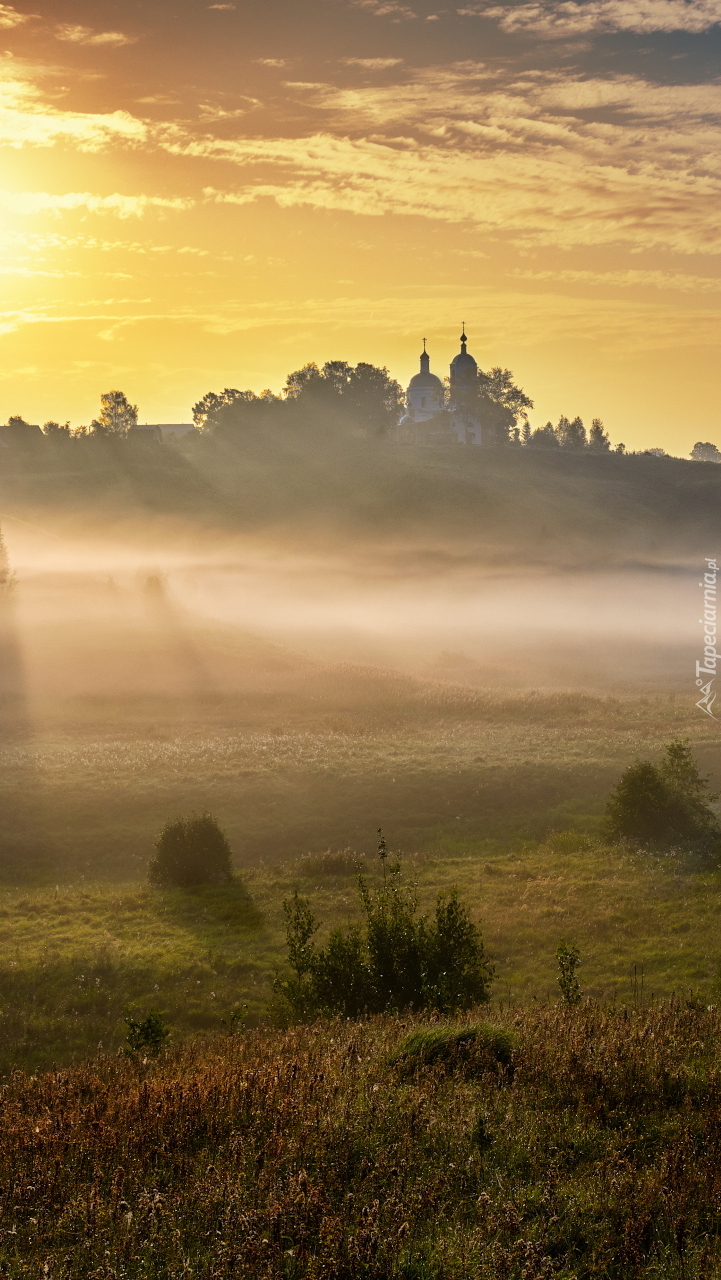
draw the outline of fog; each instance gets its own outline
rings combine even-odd
[[[17,582],[5,628],[2,690],[42,702],[85,696],[132,697],[144,694],[185,697],[244,690],[317,664],[353,663],[390,668],[416,676],[507,690],[580,688],[599,693],[654,689],[693,692],[692,673],[698,638],[698,568],[692,564],[572,569],[521,563],[488,567],[476,556],[438,555],[432,547],[339,540],[325,550],[252,537],[224,537],[199,528],[196,555],[188,553],[194,532],[190,525],[163,537],[134,534],[121,541],[88,520],[73,534],[15,516],[5,520],[5,538]]]

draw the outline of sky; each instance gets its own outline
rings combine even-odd
[[[192,404],[209,390],[282,388],[287,373],[314,359],[384,364],[405,385],[427,337],[433,371],[445,375],[463,323],[480,367],[506,366],[534,401],[533,426],[566,414],[602,418],[614,442],[686,455],[697,439],[721,443],[719,380],[721,209],[721,0],[461,0],[461,6],[437,7],[429,0],[250,0],[210,4],[195,0],[66,0],[61,4],[0,4],[0,146],[0,415],[87,423],[98,411],[100,393],[120,388],[139,406],[141,422],[190,422]]]

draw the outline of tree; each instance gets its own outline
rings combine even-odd
[[[697,442],[694,446],[690,455],[693,460],[707,462],[721,463],[721,452],[716,445],[710,442]]]
[[[283,392],[285,399],[315,417],[327,418],[331,413],[335,420],[345,420],[348,426],[369,435],[382,434],[397,423],[404,401],[403,391],[398,382],[391,378],[388,369],[361,362],[354,367],[344,361],[328,361],[320,369],[316,363],[310,363],[288,375]]]
[[[131,427],[137,425],[138,413],[138,407],[131,405],[123,392],[117,390],[101,394],[101,411],[99,417],[93,420],[91,425],[94,435],[105,436],[123,437]]]
[[[69,422],[67,421],[63,424],[51,420],[44,423],[42,430],[46,437],[53,442],[66,442],[70,440],[71,436],[71,431]]]
[[[510,370],[499,367],[494,367],[487,373],[479,372],[479,382],[481,391],[497,404],[502,406],[511,414],[514,427],[520,418],[527,424],[528,410],[534,408],[534,402],[519,388],[513,382],[513,375]]]
[[[557,437],[562,448],[569,450],[577,450],[584,449],[587,444],[586,432],[582,419],[578,416],[571,421],[563,415],[559,420],[556,430]]]
[[[595,452],[608,452],[610,449],[610,439],[604,428],[602,421],[598,418],[594,418],[590,429],[588,445],[589,449]]]
[[[370,1013],[433,1008],[447,1013],[488,1001],[493,969],[486,957],[481,934],[455,893],[438,897],[433,919],[419,914],[416,896],[402,884],[400,861],[389,863],[386,844],[379,831],[378,852],[382,870],[380,886],[371,890],[362,874],[357,878],[364,923],[332,931],[324,948],[316,949],[312,940],[318,927],[308,902],[296,893],[284,903],[288,957],[294,976],[276,984],[297,1015],[339,1014],[348,1018]]]
[[[649,761],[637,761],[624,772],[607,804],[603,833],[610,839],[624,839],[641,846],[662,847],[681,846],[711,853],[717,850],[721,836],[721,826],[710,805],[719,797],[708,792],[708,779],[702,777],[687,741],[676,738],[666,746],[663,759],[658,766]]]
[[[204,429],[210,420],[214,419],[220,409],[226,405],[233,404],[239,401],[255,400],[255,394],[251,391],[242,392],[232,388],[225,388],[222,393],[209,392],[198,402],[194,405],[192,411],[194,424],[200,429]]]
[[[528,442],[529,446],[534,448],[557,449],[559,446],[559,441],[553,424],[549,420],[544,427],[535,429],[532,433]]]
[[[188,888],[204,884],[220,884],[232,881],[231,850],[226,838],[214,817],[205,812],[167,821],[155,843],[156,855],[149,868],[149,880],[155,885]]]

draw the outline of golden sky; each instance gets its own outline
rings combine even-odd
[[[140,421],[190,421],[190,406],[208,390],[280,388],[287,372],[310,360],[342,359],[385,364],[403,383],[416,371],[422,336],[427,336],[434,372],[444,375],[465,319],[470,349],[482,367],[508,366],[535,403],[534,426],[562,414],[602,417],[614,441],[686,454],[697,439],[721,442],[719,375],[721,153],[719,148],[721,0],[525,0],[512,4],[467,0],[466,7],[434,7],[430,0],[254,0],[209,4],[194,0],[68,0],[61,5],[0,5],[1,254],[0,414],[85,423],[97,413],[100,392],[119,387],[140,407]]]

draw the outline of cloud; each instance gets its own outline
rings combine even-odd
[[[22,14],[15,10],[13,6],[0,4],[0,29],[12,29],[38,16],[33,14]]]
[[[596,33],[628,31],[636,33],[675,32],[703,33],[721,21],[721,0],[586,0],[582,3],[577,0],[538,0],[538,2],[515,5],[480,5],[458,10],[461,15],[495,18],[503,30],[512,33],[527,33],[543,39],[564,39]]]
[[[414,70],[401,66],[390,84],[370,80],[352,88],[314,83],[293,85],[294,136],[229,136],[235,111],[207,107],[205,123],[141,121],[122,111],[103,116],[66,112],[43,102],[36,87],[7,76],[0,99],[0,134],[14,146],[68,143],[84,151],[115,147],[119,141],[153,154],[215,162],[234,169],[237,179],[217,178],[206,194],[207,201],[239,204],[271,199],[281,207],[308,207],[372,217],[390,215],[461,224],[520,247],[613,245],[635,250],[658,248],[684,253],[720,252],[721,157],[718,151],[721,84],[660,85],[631,76],[586,76],[560,71],[516,71],[469,61]],[[117,216],[137,216],[135,197],[118,197]],[[212,136],[207,120],[220,121],[225,137]],[[183,201],[170,201],[165,208],[188,207]]]
[[[537,271],[519,269],[510,273],[513,278],[519,279],[588,285],[592,287],[631,288],[635,290],[648,287],[687,293],[698,293],[702,292],[721,293],[721,279],[677,272],[654,270],[632,269],[602,272],[572,269]]]
[[[61,41],[92,46],[122,47],[136,42],[137,37],[131,37],[117,31],[106,31],[96,32],[84,26],[68,24],[60,24],[54,30],[55,37]]]
[[[216,120],[218,121],[236,119],[246,115],[251,111],[261,106],[260,100],[243,95],[239,95],[245,105],[239,106],[230,110],[214,104],[203,103],[199,104],[200,119],[204,121]]]
[[[260,65],[278,68],[283,68],[289,65],[287,60],[283,59],[267,58],[259,58],[254,61]]]
[[[721,162],[714,147],[721,104],[721,86],[675,86],[672,91],[639,80],[585,81],[544,73],[500,87],[481,67],[470,66],[424,72],[408,84],[355,90],[314,89],[339,132],[320,132],[305,138],[200,139],[170,143],[191,155],[224,157],[246,171],[251,164],[265,173],[232,191],[206,197],[240,203],[270,198],[282,207],[307,206],[373,216],[388,214],[467,224],[522,246],[624,245],[633,249],[660,247],[685,253],[721,251],[721,231],[716,214],[721,196]],[[390,133],[358,137],[338,136],[343,128],[382,124],[408,129],[417,117],[423,122],[420,134]],[[620,118],[609,120],[610,103]]]
[[[388,17],[395,21],[402,21],[414,19],[418,16],[412,9],[393,0],[351,0],[352,7],[364,10],[377,17]]]
[[[228,11],[233,11],[236,9],[236,5],[232,3],[217,3],[206,6],[209,10]]]
[[[101,196],[86,192],[68,192],[61,194],[42,192],[14,192],[5,190],[0,192],[0,207],[11,213],[26,215],[35,215],[45,213],[58,214],[83,208],[92,213],[110,213],[122,218],[141,217],[151,208],[182,210],[192,207],[194,200],[180,198],[172,199],[143,195],[128,196],[117,193]]]
[[[387,69],[401,64],[404,59],[391,57],[387,58],[380,57],[376,58],[368,58],[348,57],[340,60],[346,65],[358,66],[366,70],[374,71]]]
[[[61,141],[70,141],[83,151],[96,151],[111,140],[137,143],[147,137],[147,126],[122,109],[111,113],[89,113],[66,111],[49,104],[45,101],[36,85],[22,75],[22,69],[14,64],[0,65],[0,143],[15,148],[27,146],[51,146]]]

